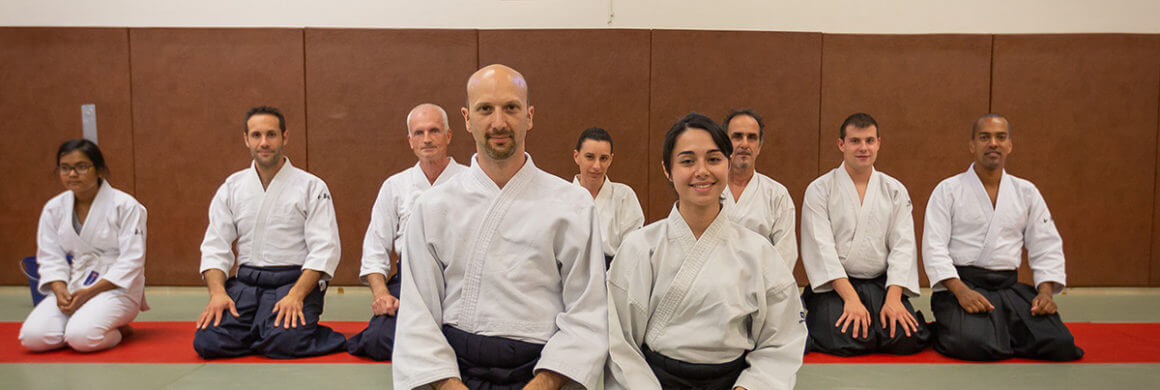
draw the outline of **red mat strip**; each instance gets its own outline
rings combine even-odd
[[[67,349],[43,353],[29,353],[18,343],[19,322],[0,322],[0,363],[380,363],[344,353],[301,359],[281,360],[252,356],[231,359],[201,360],[192,349],[193,322],[137,322],[133,324],[136,333],[116,348],[95,353],[81,354]],[[1160,323],[1068,323],[1069,328],[1086,354],[1078,363],[1160,363]],[[944,357],[929,349],[921,353],[907,356],[875,355],[846,358],[816,353],[806,355],[805,364],[927,364],[970,363]],[[348,336],[355,334],[365,326],[365,322],[342,321],[322,323]],[[1023,359],[1011,359],[1002,363],[1041,363],[1043,362]]]

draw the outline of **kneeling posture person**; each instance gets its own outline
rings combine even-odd
[[[317,324],[323,309],[325,281],[331,278],[340,258],[340,242],[330,193],[322,180],[291,165],[281,152],[287,138],[284,116],[275,108],[263,106],[251,109],[246,116],[243,138],[254,159],[251,166],[230,176],[212,198],[209,213],[209,223],[202,246],[201,271],[210,294],[209,302],[198,320],[193,349],[203,358],[222,358],[258,354],[273,358],[291,358],[322,355],[341,351],[346,343],[342,335]],[[227,280],[227,273],[236,264],[232,247],[236,244],[238,273]]]
[[[919,294],[917,256],[910,198],[904,184],[873,168],[881,142],[877,123],[869,114],[857,113],[847,117],[841,126],[837,143],[844,156],[842,165],[809,184],[804,197],[801,233],[803,264],[810,282],[803,293],[812,350],[842,356],[849,356],[878,352],[896,354],[911,354],[921,351],[929,343],[930,335],[921,313],[916,314],[908,298]]]
[[[581,172],[574,177],[573,182],[589,191],[595,203],[599,221],[606,267],[608,267],[625,236],[643,226],[644,215],[634,190],[627,185],[611,181],[606,174],[613,161],[613,145],[611,135],[603,128],[593,127],[585,130],[581,133],[573,154],[574,159]]]
[[[467,84],[467,106],[461,110],[478,151],[467,170],[425,192],[413,208],[403,236],[402,288],[392,369],[395,389],[435,388],[444,389],[521,389],[596,388],[607,352],[607,324],[603,257],[595,207],[586,191],[537,168],[525,150],[525,139],[533,124],[533,107],[528,105],[528,87],[523,75],[504,65],[490,65],[473,74]]]
[[[1066,279],[1062,241],[1043,198],[1032,182],[1007,174],[1004,168],[1007,157],[1013,149],[1010,124],[1001,114],[986,114],[973,123],[969,149],[976,159],[967,171],[942,181],[934,190],[927,205],[923,238],[923,253],[925,268],[934,291],[930,305],[935,316],[935,349],[942,354],[959,359],[985,361],[1015,357],[1060,361],[1077,360],[1084,355],[1058,314],[1053,295],[1061,291]],[[1017,271],[1025,245],[1035,287],[1018,282]]]
[[[606,389],[793,389],[807,335],[796,283],[774,246],[764,237],[738,224],[722,211],[721,195],[725,188],[732,145],[724,130],[707,117],[693,113],[678,121],[666,134],[662,160],[666,176],[673,184],[679,198],[668,217],[629,234],[615,257],[608,276],[610,358],[606,367]]]
[[[144,295],[144,271],[146,236],[146,209],[131,196],[112,187],[106,178],[108,171],[102,154],[95,143],[84,139],[74,139],[61,144],[57,154],[57,166],[61,181],[67,190],[53,198],[45,205],[40,218],[37,236],[38,290],[46,296],[32,311],[22,325],[19,336],[22,345],[32,351],[46,351],[67,346],[83,353],[115,347],[130,330],[129,324],[141,310],[148,310]]]
[[[439,106],[427,103],[414,107],[407,116],[407,139],[412,150],[419,160],[416,165],[392,176],[383,182],[372,210],[370,223],[364,239],[360,278],[370,286],[373,296],[371,307],[373,314],[366,329],[347,340],[347,349],[349,353],[382,361],[391,359],[394,341],[400,290],[400,278],[397,272],[398,268],[391,266],[390,252],[399,253],[403,242],[402,233],[410,214],[411,208],[424,192],[435,186],[443,183],[466,168],[447,156],[447,148],[452,138],[445,111]],[[388,277],[392,268],[396,270],[395,274]]]

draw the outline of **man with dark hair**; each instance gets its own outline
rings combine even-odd
[[[585,130],[580,134],[573,156],[574,160],[580,171],[574,178],[573,183],[587,189],[595,203],[599,221],[606,267],[609,266],[623,239],[630,232],[643,227],[644,215],[638,199],[633,189],[625,184],[613,182],[608,178],[607,172],[614,160],[612,137],[605,129],[594,127]]]
[[[391,265],[391,253],[400,254],[403,241],[403,230],[410,215],[411,208],[426,191],[445,182],[467,168],[446,154],[452,135],[445,110],[435,104],[425,103],[415,107],[408,113],[406,121],[408,142],[418,161],[415,165],[390,177],[383,182],[373,207],[370,222],[364,240],[360,274],[360,279],[371,288],[373,299],[371,306],[373,315],[366,329],[350,338],[347,343],[347,350],[352,354],[382,361],[391,360],[397,316],[395,311],[399,308],[400,280],[397,266]]]
[[[735,221],[767,238],[774,246],[783,264],[792,272],[798,256],[794,225],[796,221],[795,206],[785,186],[765,175],[756,172],[756,161],[764,144],[764,122],[758,114],[748,109],[732,110],[726,117],[722,125],[726,130],[733,144],[734,152],[730,160],[730,170],[727,188],[722,195],[722,201],[725,207],[724,212]]]
[[[230,175],[211,200],[208,225],[202,246],[201,271],[210,294],[209,302],[197,322],[193,347],[202,358],[227,358],[257,353],[271,358],[291,358],[322,355],[341,351],[345,343],[343,335],[317,323],[322,312],[326,282],[332,277],[340,259],[340,243],[333,205],[327,186],[321,179],[293,166],[282,153],[287,137],[283,115],[276,108],[263,106],[248,111],[243,138],[253,157],[251,167]],[[227,278],[228,272],[237,264],[237,275]]]
[[[811,350],[843,356],[850,356],[878,352],[897,354],[912,354],[921,351],[929,342],[930,334],[920,313],[916,314],[908,299],[919,294],[917,256],[910,198],[904,185],[898,180],[875,169],[874,165],[882,139],[876,122],[870,115],[859,113],[848,116],[841,126],[836,144],[844,157],[841,165],[809,184],[804,197],[801,232],[803,264],[810,282],[802,295],[807,311],[806,323],[810,330]]]
[[[537,168],[525,150],[527,132],[532,129],[534,108],[528,104],[527,84],[522,74],[504,65],[489,65],[474,73],[467,82],[468,105],[461,110],[477,151],[468,169],[425,193],[415,205],[403,236],[402,290],[393,363],[394,388],[497,389],[557,389],[564,387],[596,388],[608,351],[607,303],[599,227],[594,205],[586,191]]]
[[[976,160],[967,171],[942,181],[934,190],[927,205],[923,239],[923,262],[934,292],[930,304],[935,317],[935,349],[942,354],[959,359],[985,361],[1015,357],[1059,361],[1079,360],[1083,354],[1057,313],[1053,295],[1063,290],[1066,278],[1062,240],[1041,194],[1032,182],[1005,173],[1005,162],[1013,147],[1009,123],[1004,116],[992,113],[982,116],[974,122],[968,148]],[[1018,271],[1024,246],[1036,286],[1018,283]]]

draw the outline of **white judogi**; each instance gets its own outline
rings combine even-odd
[[[750,366],[741,375],[735,385],[751,389],[792,389],[802,358],[807,333],[797,287],[792,275],[778,263],[768,259],[781,257],[766,239],[727,218],[718,217],[697,240],[675,206],[667,219],[655,222],[629,235],[614,260],[608,275],[610,352],[605,378],[605,389],[660,389],[660,385],[641,352],[641,344],[667,357],[691,363],[718,364],[734,360],[747,350],[751,350],[746,359]]]
[[[1058,283],[1057,293],[1062,290],[1066,279],[1062,240],[1044,200],[1034,184],[1003,172],[994,208],[973,164],[967,171],[942,181],[933,192],[927,206],[923,239],[923,254],[925,269],[935,291],[946,290],[941,281],[959,276],[954,266],[972,266],[993,270],[1015,270],[1020,266],[1022,250],[1026,245],[1035,285],[1049,281]]]
[[[212,269],[220,269],[228,275],[236,260],[231,245],[236,241],[238,264],[260,267],[296,265],[323,273],[320,283],[331,279],[340,259],[340,244],[333,203],[327,186],[321,179],[291,165],[287,157],[283,166],[264,190],[254,162],[250,168],[233,173],[218,190],[211,202],[209,210],[209,222],[201,249],[202,257],[199,273]]]
[[[116,327],[127,324],[142,310],[149,310],[144,295],[144,272],[147,210],[131,196],[112,187],[103,178],[78,235],[73,225],[75,197],[73,191],[67,191],[51,199],[45,206],[40,217],[37,239],[37,259],[40,276],[38,290],[47,296],[31,313],[21,329],[20,338],[27,347],[36,350],[51,349],[68,344],[78,350],[98,350],[116,345],[121,339]],[[88,301],[70,317],[60,312],[49,284],[56,281],[66,281],[70,293],[93,285],[103,278],[118,288],[99,294]],[[67,254],[74,256],[71,266],[66,259]]]
[[[394,388],[412,389],[435,381],[460,376],[455,353],[440,330],[444,324],[478,335],[496,336],[545,345],[535,370],[547,369],[563,375],[589,389],[596,387],[607,352],[607,326],[604,266],[595,208],[587,192],[537,168],[528,155],[525,165],[500,189],[481,169],[473,156],[471,168],[425,193],[416,204],[404,235],[402,270],[403,279],[393,365]]]
[[[450,161],[433,183],[429,182],[419,163],[386,179],[382,184],[372,210],[371,218],[364,239],[360,271],[360,278],[365,283],[367,274],[380,273],[385,277],[389,275],[390,267],[390,252],[397,253],[403,246],[402,238],[403,230],[410,215],[412,206],[422,193],[436,185],[440,185],[467,168],[448,156]]]
[[[794,227],[796,220],[794,203],[785,186],[756,171],[736,202],[728,186],[722,194],[724,209],[728,216],[743,226],[765,237],[772,243],[791,272],[798,257],[798,252]]]
[[[909,296],[917,296],[919,292],[918,269],[911,200],[904,185],[897,179],[875,170],[871,173],[864,199],[860,198],[854,183],[844,164],[819,177],[808,186],[804,197],[801,232],[802,248],[802,261],[813,290],[817,292],[832,291],[831,281],[848,277],[872,279],[886,273],[886,286],[897,285]]]
[[[614,256],[627,234],[642,227],[645,219],[638,199],[633,189],[625,184],[612,182],[606,175],[605,180],[594,200],[600,225],[600,231],[603,242],[603,252],[605,256]],[[572,183],[581,186],[577,175]]]

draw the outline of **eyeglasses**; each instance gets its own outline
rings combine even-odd
[[[75,166],[61,165],[58,168],[61,175],[67,175],[71,172],[75,172],[79,174],[85,174],[89,172],[94,166],[92,164],[82,163]]]

